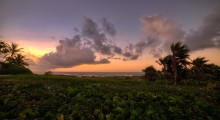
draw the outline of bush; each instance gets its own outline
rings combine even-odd
[[[149,66],[147,67],[143,70],[142,70],[145,74],[144,78],[145,76],[145,80],[146,79],[150,81],[155,81],[157,79],[158,73],[156,69],[152,66]]]
[[[45,75],[53,75],[52,71],[48,71],[43,74]]]
[[[0,74],[32,74],[32,71],[29,69],[25,67],[16,65],[15,64],[5,63],[1,62],[0,65]]]

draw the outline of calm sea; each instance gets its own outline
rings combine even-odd
[[[73,76],[77,76],[81,77],[84,76],[93,77],[91,76],[100,77],[105,77],[120,76],[142,76],[145,74],[142,72],[53,72],[53,74],[58,75],[64,75]]]

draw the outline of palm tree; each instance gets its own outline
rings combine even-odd
[[[163,58],[161,58],[157,61],[156,62],[163,66],[162,71],[162,72],[166,79],[171,79],[173,82],[175,86],[177,82],[177,78],[181,79],[183,75],[181,75],[183,72],[187,67],[190,63],[187,59],[189,58],[189,51],[188,47],[180,42],[175,43],[171,44],[170,48],[171,48],[172,55],[169,55]]]
[[[20,52],[22,52],[20,51],[24,48],[18,48],[18,44],[14,43],[10,43],[12,44],[8,46],[9,50],[9,54],[11,54],[8,56],[12,57]]]
[[[158,64],[163,66],[161,71],[163,76],[165,77],[166,81],[167,84],[167,80],[172,80],[172,77],[171,77],[173,73],[172,64],[172,55],[169,55],[163,58],[158,58],[160,59],[156,61]]]
[[[171,48],[172,55],[171,59],[172,57],[172,69],[174,73],[174,84],[175,86],[177,82],[178,72],[178,67],[179,69],[186,68],[188,67],[186,66],[190,64],[189,60],[188,62],[187,60],[189,57],[189,51],[188,47],[180,42],[175,43],[171,44],[170,48]]]
[[[196,78],[199,79],[204,80],[205,75],[204,71],[205,73],[205,71],[208,67],[206,63],[209,61],[204,58],[206,57],[198,57],[192,61],[192,65],[193,65],[191,69],[192,69]]]
[[[145,78],[150,81],[155,81],[157,77],[157,71],[153,66],[149,66],[147,67],[142,71],[145,72]]]
[[[5,58],[7,53],[9,52],[8,48],[8,44],[3,41],[0,41],[0,61],[3,61]]]
[[[8,59],[9,63],[17,65],[21,67],[28,66],[28,63],[24,61],[27,60],[24,58],[26,57],[21,54],[16,54],[16,56]]]
[[[163,72],[171,72],[172,56],[170,55],[167,56],[163,58],[159,58],[159,60],[155,62],[159,63],[158,64],[163,66],[162,71]]]

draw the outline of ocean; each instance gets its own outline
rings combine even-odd
[[[106,77],[121,76],[142,76],[145,74],[142,72],[53,72],[53,74],[57,75],[61,75],[74,76],[82,77],[84,76],[91,77],[95,76],[93,77]]]

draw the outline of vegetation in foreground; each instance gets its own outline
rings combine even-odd
[[[219,81],[209,81],[209,83],[202,83],[198,84],[197,81],[185,81],[176,86],[168,85],[163,81],[158,80],[154,82],[146,81],[139,77],[108,77],[102,78],[90,77],[72,77],[64,76],[42,75],[5,75],[0,77],[0,119],[57,119],[61,120],[63,119],[67,120],[76,119],[98,119],[102,120],[104,119],[108,120],[123,119],[160,119],[220,119],[220,95],[220,85]]]

